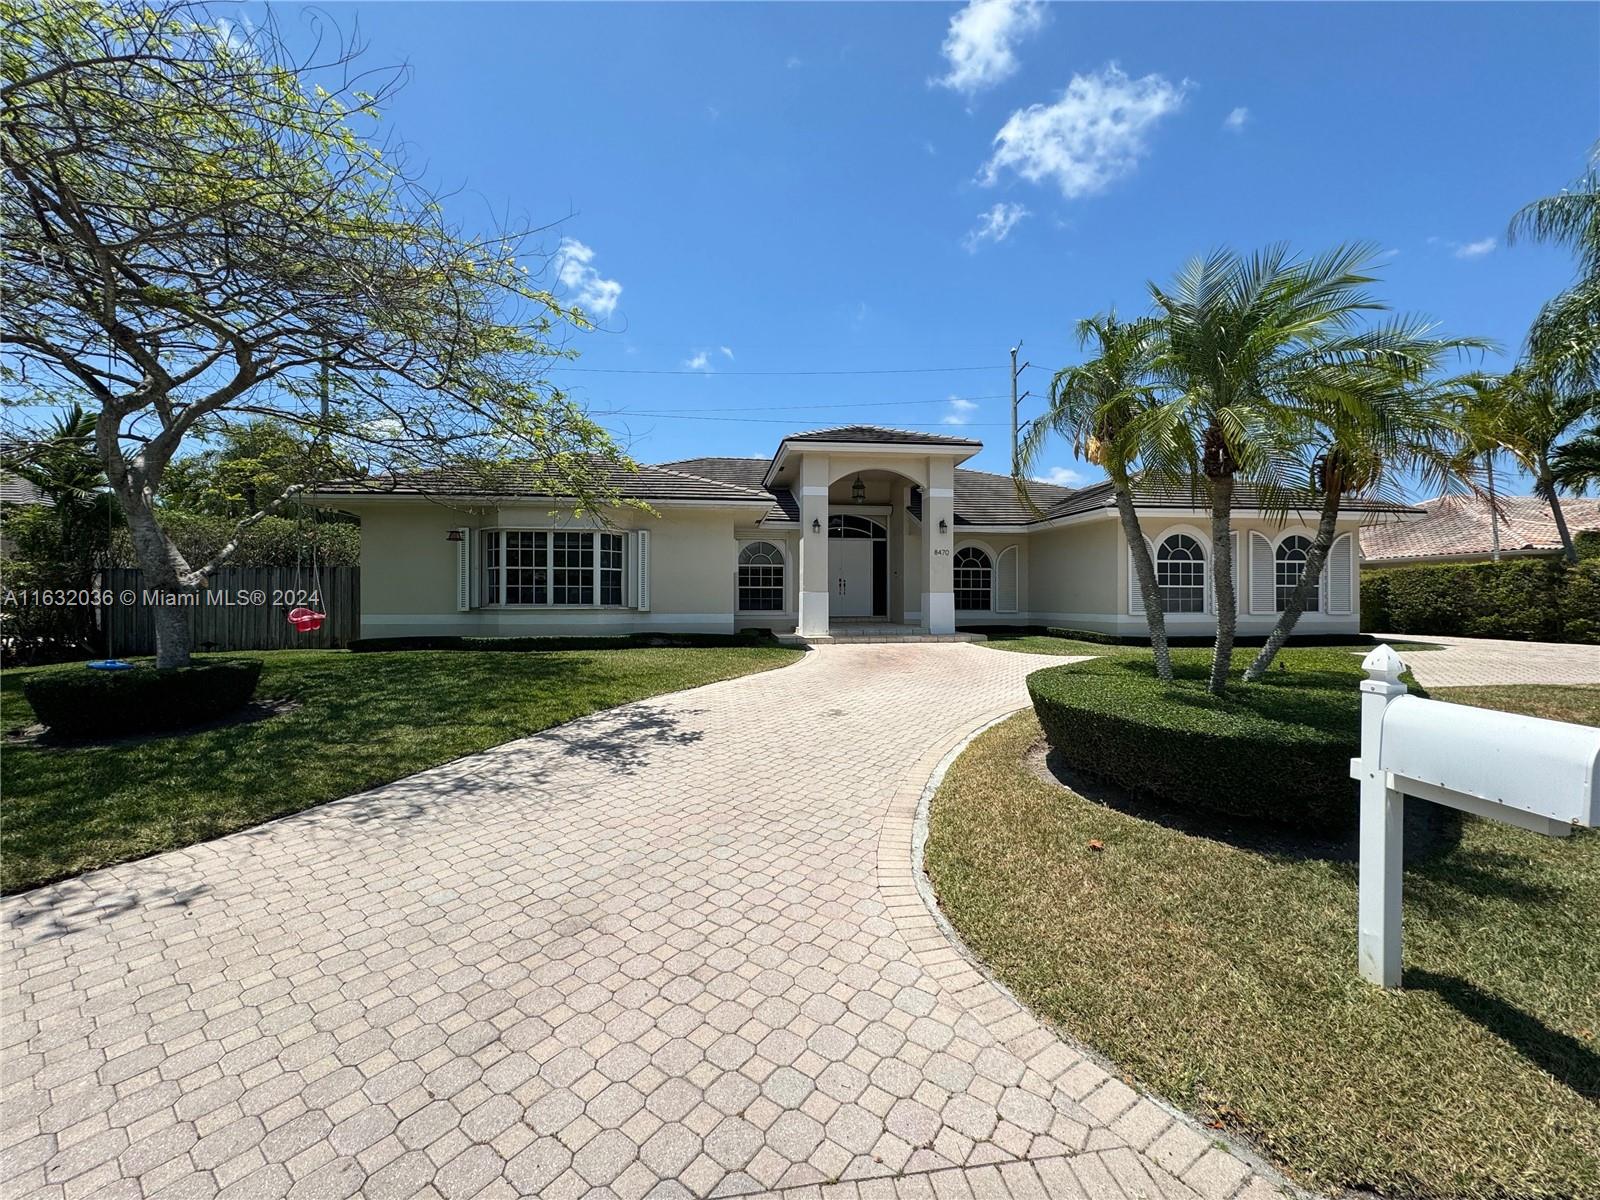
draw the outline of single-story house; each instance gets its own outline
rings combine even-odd
[[[1492,509],[1488,497],[1443,496],[1420,503],[1421,516],[1413,520],[1367,526],[1360,531],[1363,560],[1374,566],[1488,561],[1492,559],[1497,524],[1500,557],[1556,556],[1564,547],[1548,501],[1535,496],[1497,496]],[[1600,501],[1569,497],[1560,501],[1570,535],[1600,531]]]
[[[615,472],[616,492],[650,508],[619,507],[602,519],[575,516],[571,502],[547,493],[534,469],[498,476],[493,491],[447,472],[358,481],[321,488],[313,499],[361,517],[361,636],[601,634],[656,631],[729,633],[757,627],[816,639],[869,624],[939,634],[988,625],[1054,625],[1136,637],[1147,628],[1126,542],[1106,483],[1074,489],[1035,482],[1022,502],[1009,477],[963,468],[983,446],[973,439],[863,426],[790,434],[769,458],[697,458]],[[1202,635],[1214,629],[1208,512],[1188,488],[1144,488],[1137,497],[1173,635]],[[1249,491],[1241,488],[1234,516],[1234,559],[1241,634],[1267,633],[1303,562],[1315,513],[1285,519],[1262,511]],[[1309,636],[1359,630],[1359,526],[1364,519],[1407,512],[1376,502],[1355,502],[1341,519],[1318,602],[1297,628]]]

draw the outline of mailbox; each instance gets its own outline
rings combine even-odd
[[[1593,827],[1600,823],[1600,729],[1410,696],[1394,698],[1384,710],[1377,767],[1398,777],[1393,784],[1404,793],[1413,781],[1494,804],[1569,825]]]
[[[1351,776],[1360,782],[1360,809],[1357,961],[1362,977],[1387,988],[1401,983],[1401,931],[1403,808],[1408,797],[1444,805],[1555,837],[1570,835],[1574,828],[1600,826],[1600,729],[1413,697],[1400,679],[1405,665],[1388,645],[1380,645],[1362,661],[1369,678],[1361,683],[1361,756],[1351,761]]]

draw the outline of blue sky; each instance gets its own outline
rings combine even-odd
[[[1143,310],[1148,279],[1167,279],[1186,258],[1221,244],[1247,250],[1281,239],[1306,252],[1365,238],[1392,252],[1380,292],[1400,310],[1429,313],[1449,332],[1493,337],[1513,352],[1538,305],[1568,282],[1572,265],[1559,251],[1503,244],[1507,218],[1522,204],[1576,177],[1600,130],[1600,5],[1051,5],[1000,2],[964,8],[955,4],[611,5],[424,3],[330,7],[343,27],[358,23],[373,63],[409,62],[413,78],[385,115],[469,221],[488,208],[558,225],[547,239],[570,296],[598,310],[600,329],[576,339],[582,370],[559,375],[646,462],[704,454],[768,454],[785,431],[855,421],[965,431],[989,443],[975,466],[1006,470],[1007,347],[1024,339],[1025,386],[1042,394],[1050,371],[1076,358],[1071,324],[1098,309]],[[1095,476],[1060,446],[1045,465],[1075,479]],[[918,374],[740,374],[911,370]]]

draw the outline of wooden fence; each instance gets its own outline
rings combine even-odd
[[[359,634],[359,567],[330,567],[320,569],[320,603],[311,605],[328,616],[319,631],[300,634],[288,623],[287,614],[315,586],[309,572],[297,572],[295,568],[222,568],[211,577],[208,587],[186,608],[195,650],[325,649],[345,646]],[[152,609],[139,569],[115,568],[105,571],[104,589],[114,602],[103,607],[111,655],[150,655],[156,650]]]

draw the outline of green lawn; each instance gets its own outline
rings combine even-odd
[[[1149,654],[1148,646],[1097,643],[1041,633],[1006,632],[987,635],[989,639],[983,644],[996,649],[1033,654],[1070,656],[1081,655],[1095,655],[1109,657],[1126,657]],[[1437,644],[1407,641],[1389,643],[1398,651],[1428,651],[1440,649]],[[1350,651],[1370,649],[1378,644],[1378,639],[1352,635],[1347,647]],[[1291,652],[1297,646],[1292,642],[1288,648]],[[1185,647],[1191,653],[1195,647]]]
[[[1139,1081],[1217,1126],[1242,1133],[1311,1188],[1369,1188],[1384,1196],[1460,1200],[1600,1196],[1600,837],[1590,832],[1560,841],[1481,821],[1451,821],[1437,847],[1406,870],[1405,989],[1389,994],[1360,981],[1355,972],[1356,870],[1347,851],[1223,833],[1208,837],[1152,808],[1090,801],[1040,773],[1040,726],[1028,711],[984,734],[954,763],[934,801],[926,862],[943,907],[969,944],[1031,1008],[1105,1054]],[[1600,689],[1508,688],[1441,690],[1440,698],[1600,723]]]
[[[294,698],[301,707],[265,721],[117,746],[70,748],[7,746],[0,754],[0,891],[14,892],[97,867],[195,843],[351,794],[607,707],[791,663],[800,653],[773,645],[517,653],[284,651],[255,654],[265,663],[257,698]],[[7,730],[33,722],[20,687],[26,670],[0,672],[0,724]]]

